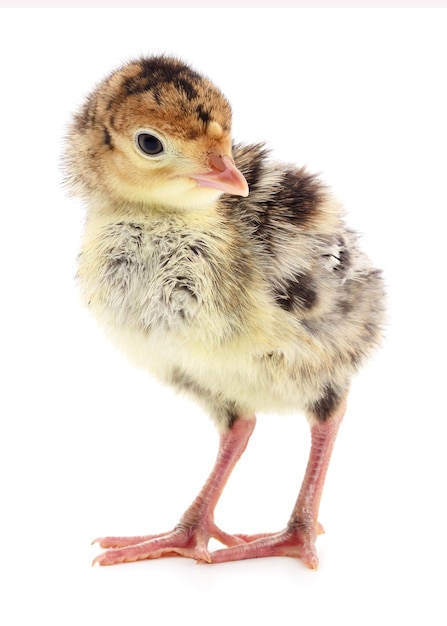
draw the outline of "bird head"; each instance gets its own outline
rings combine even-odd
[[[235,166],[232,155],[231,124],[231,108],[224,96],[211,82],[177,59],[161,56],[132,61],[114,72],[98,86],[75,117],[69,132],[67,161],[70,181],[77,192],[84,196],[99,195],[110,200],[184,209],[211,206],[223,192],[247,197],[248,186],[244,176]]]

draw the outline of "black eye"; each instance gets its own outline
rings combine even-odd
[[[148,133],[140,132],[136,138],[137,144],[142,152],[148,155],[157,155],[163,152],[164,148],[160,140],[155,136]]]

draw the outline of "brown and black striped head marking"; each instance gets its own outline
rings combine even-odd
[[[87,197],[103,191],[110,199],[143,202],[181,204],[197,206],[216,197],[210,190],[204,191],[202,186],[209,186],[210,176],[204,180],[203,175],[216,168],[216,177],[227,168],[236,193],[240,190],[243,196],[245,182],[232,165],[231,110],[229,102],[213,83],[178,59],[165,56],[156,56],[132,61],[113,72],[98,85],[75,116],[69,132],[67,160],[70,181],[76,192]],[[154,143],[159,140],[163,154],[148,152],[142,156],[138,141],[141,134]]]
[[[104,122],[115,131],[122,132],[131,124],[154,125],[160,130],[184,139],[195,139],[206,131],[217,136],[231,132],[231,108],[228,101],[213,83],[176,58],[161,56],[132,61],[115,71],[101,83],[88,100],[77,118],[78,130],[82,132]]]

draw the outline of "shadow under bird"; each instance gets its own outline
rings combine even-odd
[[[383,288],[381,274],[358,247],[356,234],[346,227],[340,207],[322,181],[302,168],[271,161],[264,145],[233,145],[231,133],[231,107],[216,85],[176,58],[157,56],[131,61],[114,72],[98,85],[72,120],[68,135],[66,158],[67,180],[74,193],[86,201],[87,215],[77,274],[83,300],[115,344],[136,363],[164,382],[191,395],[209,412],[221,436],[216,463],[198,496],[171,531],[162,534],[133,537],[104,537],[97,540],[104,551],[93,562],[108,565],[176,554],[211,563],[276,555],[299,557],[310,569],[318,566],[315,541],[322,529],[317,516],[329,459],[345,410],[351,377],[380,341],[383,321]],[[275,533],[230,535],[217,527],[213,512],[223,489],[254,428],[256,412],[300,411],[307,417],[311,430],[311,450],[302,486],[286,527]],[[212,552],[207,549],[211,536],[228,547]]]

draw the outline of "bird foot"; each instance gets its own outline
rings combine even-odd
[[[178,555],[194,559],[200,562],[212,562],[208,547],[209,538],[213,537],[225,545],[230,546],[236,546],[244,541],[241,537],[230,535],[221,530],[211,521],[202,520],[200,525],[189,526],[181,522],[170,532],[156,535],[129,537],[104,537],[96,539],[93,543],[97,543],[107,551],[95,557],[92,565],[110,565],[141,560],[152,559],[168,556]]]
[[[240,538],[245,543],[249,543],[261,538],[276,536],[279,534],[277,533],[266,533],[250,534],[250,535],[238,533],[235,537]],[[323,525],[319,522],[317,522],[316,531],[316,535],[318,536],[325,533]]]
[[[312,526],[306,525],[290,525],[284,530],[278,533],[269,533],[253,535],[236,535],[243,541],[239,544],[225,549],[215,551],[210,554],[210,563],[216,563],[272,556],[286,556],[300,558],[308,568],[316,570],[318,566],[318,559],[315,546],[316,535],[324,532],[323,527],[318,523],[316,529]]]

